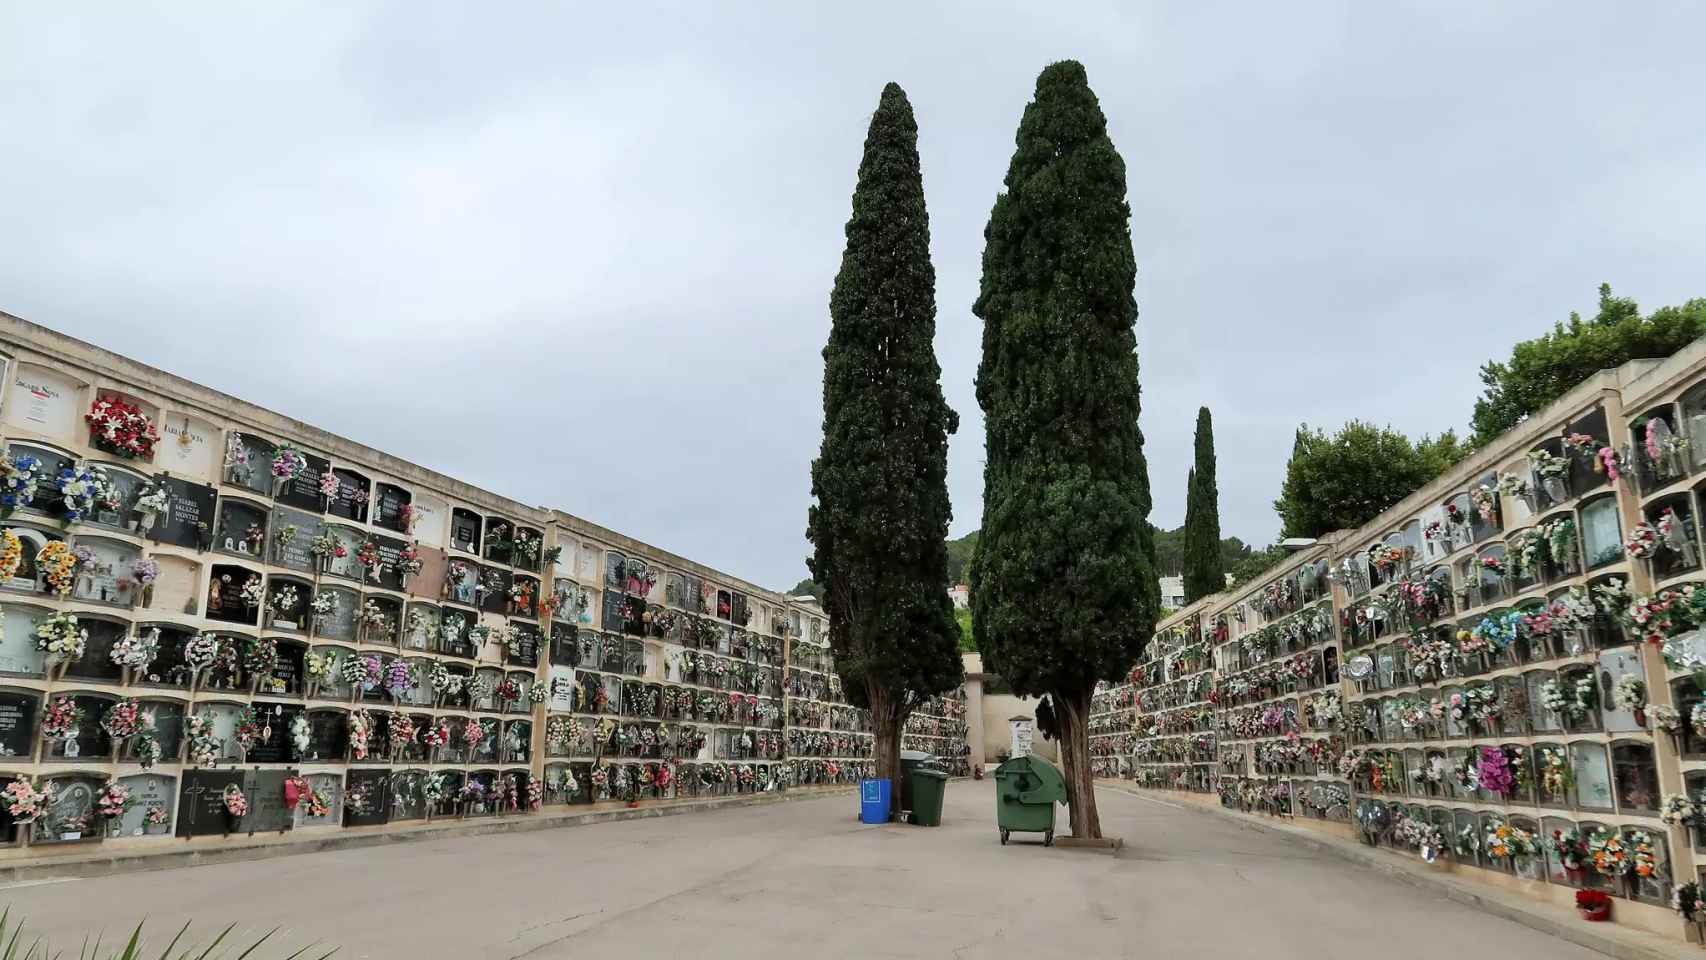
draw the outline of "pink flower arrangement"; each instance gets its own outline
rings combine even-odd
[[[1501,748],[1484,746],[1480,750],[1478,761],[1478,782],[1480,787],[1503,797],[1507,797],[1514,791],[1515,781],[1507,758]]]
[[[226,788],[223,795],[223,801],[228,814],[234,818],[240,818],[247,814],[249,807],[247,798],[241,789],[234,784]]]

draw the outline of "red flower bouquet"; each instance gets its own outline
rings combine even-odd
[[[138,406],[115,396],[96,398],[85,418],[91,430],[91,445],[119,456],[146,460],[152,458],[159,435],[154,425]]]
[[[1577,908],[1583,919],[1594,922],[1603,922],[1608,920],[1611,907],[1611,898],[1605,892],[1596,890],[1578,890],[1575,896]]]

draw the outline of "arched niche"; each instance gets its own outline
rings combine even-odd
[[[109,836],[120,837],[171,836],[176,794],[176,781],[174,777],[157,773],[144,773],[119,778],[118,783],[129,791],[133,804],[126,809],[121,816],[109,822]]]
[[[95,464],[105,473],[109,486],[110,497],[97,503],[96,509],[82,521],[91,525],[135,533],[139,523],[139,516],[134,509],[136,503],[148,481],[146,477],[136,471],[108,462]]]
[[[342,812],[343,779],[341,774],[331,773],[311,773],[306,777],[312,790],[326,801],[324,813],[315,816],[308,803],[303,803],[298,806],[296,826],[301,828],[332,827],[342,823]]]
[[[390,817],[391,821],[422,819],[425,815],[425,804],[423,792],[424,781],[431,775],[424,769],[407,769],[393,772],[390,785],[391,809]]]
[[[254,434],[229,430],[225,435],[222,465],[222,479],[224,483],[241,488],[263,496],[271,496],[273,488],[271,464],[277,448],[271,441]]]
[[[333,664],[330,677],[318,677],[315,697],[319,699],[346,701],[351,697],[350,685],[343,680],[340,667],[347,658],[361,656],[353,648],[337,644],[315,644],[311,645],[309,652],[310,656],[320,662],[329,662]]]
[[[411,602],[407,604],[400,639],[400,646],[406,650],[425,651],[436,649],[436,643],[441,626],[439,609],[437,605],[423,602]]]
[[[137,583],[135,579],[135,564],[141,557],[141,548],[125,541],[95,536],[78,536],[74,548],[84,558],[79,562],[71,596],[78,601],[129,608],[137,597]]]
[[[1644,510],[1646,520],[1658,533],[1658,548],[1649,561],[1655,579],[1663,579],[1700,569],[1700,553],[1698,531],[1690,494],[1678,492],[1661,498],[1647,505]]]
[[[316,708],[307,712],[309,727],[309,746],[302,759],[306,763],[343,763],[348,751],[348,714],[345,710]]]
[[[505,517],[490,515],[485,517],[482,539],[483,546],[482,557],[495,563],[510,564],[513,560],[516,531],[516,523]]]
[[[229,496],[220,496],[213,545],[216,552],[244,557],[254,562],[264,562],[266,555],[269,518],[269,509],[259,501]]]
[[[267,604],[264,614],[264,623],[269,630],[295,632],[305,632],[310,625],[311,607],[315,589],[313,583],[308,578],[290,575],[270,574],[267,584]]]
[[[95,812],[95,804],[105,783],[104,776],[90,773],[66,772],[52,774],[47,780],[49,799],[43,812],[33,824],[31,843],[38,846],[98,839],[104,834],[104,828]]]
[[[362,473],[342,467],[333,467],[332,472],[338,484],[336,496],[328,501],[326,513],[358,523],[366,523],[372,491],[371,480]]]
[[[414,519],[413,496],[409,489],[393,483],[379,481],[374,484],[372,516],[374,525],[405,534],[411,534],[411,523]]]
[[[35,633],[39,623],[53,614],[50,609],[18,602],[8,602],[0,606],[0,675],[27,677],[39,677],[44,675],[46,670],[45,654],[36,648]]]
[[[129,621],[114,617],[106,617],[84,613],[77,617],[79,627],[86,631],[88,638],[83,656],[67,664],[66,676],[80,679],[118,683],[122,678],[122,668],[112,660],[111,653],[114,645],[130,632]]]
[[[479,556],[484,519],[479,513],[461,507],[453,507],[450,512],[450,549]]]
[[[0,526],[16,535],[19,539],[22,551],[19,566],[13,577],[0,585],[7,591],[29,594],[42,594],[48,591],[42,572],[38,567],[36,557],[48,543],[64,540],[61,533],[29,525],[12,522]]]
[[[1687,469],[1686,436],[1676,431],[1677,415],[1673,404],[1667,403],[1653,406],[1630,422],[1632,463],[1640,492],[1644,495],[1650,494],[1684,475]]]
[[[1650,743],[1636,740],[1613,740],[1611,754],[1618,809],[1625,813],[1653,814],[1657,812],[1660,798],[1658,779],[1653,747]]]
[[[1568,744],[1574,775],[1577,803],[1581,809],[1608,812],[1614,809],[1614,788],[1606,750],[1603,744],[1587,741],[1578,741]]]
[[[205,600],[205,615],[207,619],[255,627],[259,622],[261,604],[264,599],[264,577],[258,570],[236,564],[216,563],[210,567],[209,584]]]
[[[322,595],[326,598],[319,602],[330,608],[330,612],[323,615],[312,614],[312,635],[317,638],[352,643],[356,641],[358,618],[361,606],[361,595],[354,590],[343,586],[328,584],[322,581],[316,592],[316,599]]]
[[[544,532],[538,528],[517,524],[515,528],[514,543],[511,553],[511,562],[513,566],[523,569],[538,572],[541,568],[544,551]]]
[[[62,698],[69,698],[80,712],[79,722],[68,736],[51,740],[44,744],[42,755],[43,761],[72,761],[88,763],[101,763],[110,759],[112,752],[111,740],[101,725],[101,719],[117,698],[111,694],[76,690],[54,691],[46,700],[50,704]]]
[[[140,712],[152,719],[155,738],[160,750],[160,756],[165,763],[181,756],[188,705],[182,700],[159,698],[139,699]],[[133,739],[125,745],[124,758],[135,761],[137,741]]]

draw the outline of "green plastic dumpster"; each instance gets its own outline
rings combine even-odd
[[[998,825],[1002,844],[1007,844],[1011,832],[1043,833],[1045,846],[1052,846],[1055,823],[1055,803],[1067,801],[1063,776],[1051,764],[1035,756],[1019,756],[1002,763],[995,771]]]
[[[912,804],[910,819],[911,824],[926,826],[940,826],[941,816],[945,792],[945,785],[949,777],[948,773],[933,768],[921,766],[912,770],[910,775]]]

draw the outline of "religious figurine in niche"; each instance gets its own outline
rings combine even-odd
[[[207,612],[209,616],[223,612],[223,602],[221,592],[221,580],[217,577],[210,579],[210,585],[207,600]]]
[[[232,432],[228,437],[224,461],[224,465],[228,482],[241,486],[250,486],[253,476],[253,466],[250,462],[249,453],[243,442],[241,433]]]

